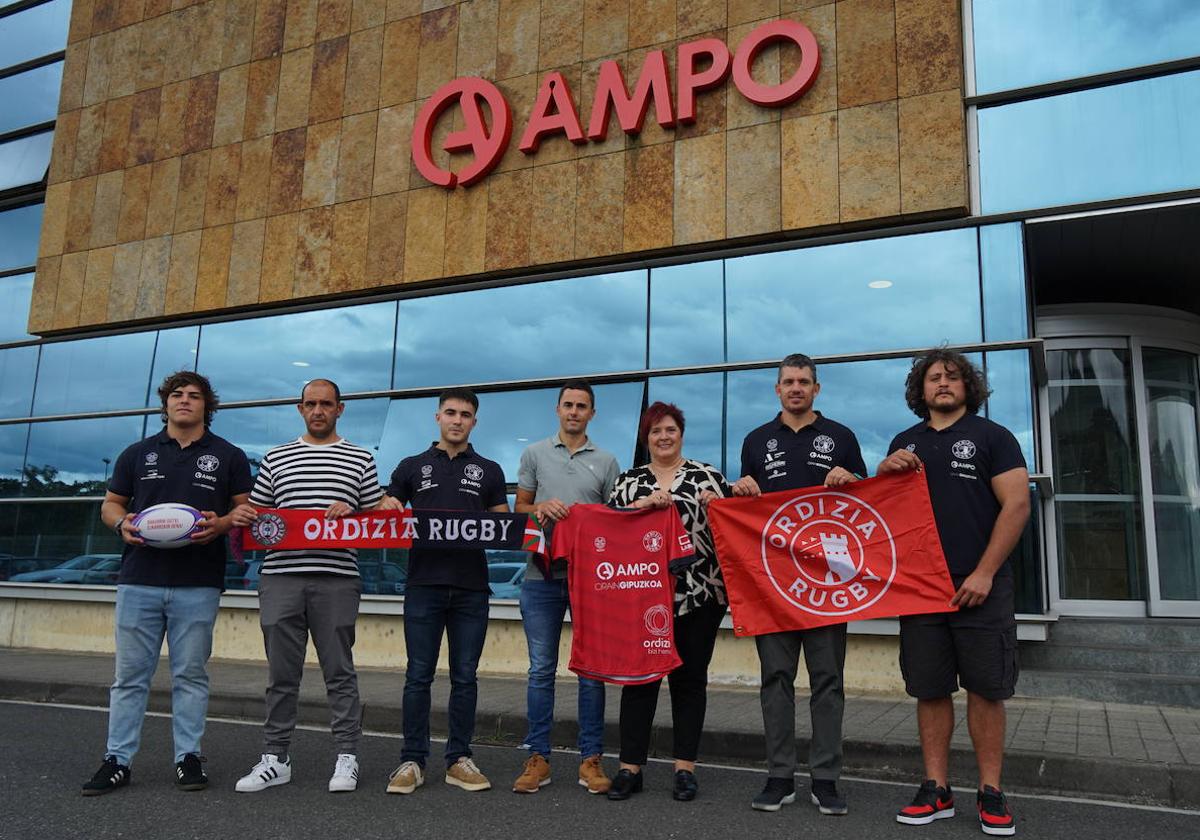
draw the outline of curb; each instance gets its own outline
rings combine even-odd
[[[1200,811],[1200,766],[1011,751],[1005,755],[1005,787],[1009,791],[1106,799]],[[848,738],[844,742],[844,769],[847,775],[916,783],[924,773],[918,745],[863,741]],[[107,707],[108,686],[68,684],[48,679],[0,678],[0,697],[15,700]],[[764,749],[762,734],[711,730],[704,733],[704,752],[710,762],[760,768]],[[476,742],[519,748],[527,724],[523,716],[484,711],[477,714]],[[260,720],[264,711],[261,692],[239,694],[224,692],[210,696],[209,715],[246,720]],[[400,732],[401,710],[397,705],[363,703],[363,728],[390,733]],[[972,751],[951,749],[950,771],[953,778],[974,779],[977,769]],[[298,709],[298,724],[328,725],[329,713],[326,704],[301,699]],[[649,755],[658,758],[670,758],[672,735],[671,726],[654,726]],[[555,721],[551,742],[562,745],[576,743],[577,727],[574,721]],[[151,689],[148,705],[150,711],[169,713],[171,700],[169,690]],[[446,710],[432,710],[431,731],[444,736],[449,726]],[[619,738],[615,722],[606,724],[605,743],[616,743]],[[808,738],[797,739],[799,756],[807,755]]]

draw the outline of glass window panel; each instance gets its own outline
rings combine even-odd
[[[703,374],[654,378],[650,380],[648,402],[661,401],[675,404],[683,411],[686,423],[683,451],[684,457],[708,463],[724,473],[728,470],[723,455],[724,373],[709,373]],[[733,471],[738,469],[739,461],[731,463]]]
[[[723,261],[716,260],[706,262],[652,269],[650,275],[650,368],[661,368],[719,363],[725,361]]]
[[[161,401],[157,394],[157,388],[166,377],[180,370],[195,370],[197,357],[200,326],[192,326],[159,331],[154,350],[154,360],[146,396],[146,406],[161,406]],[[218,389],[218,398],[225,398],[224,394]]]
[[[39,182],[46,176],[53,140],[53,130],[0,144],[0,191]]]
[[[56,118],[63,65],[60,61],[0,79],[0,133],[52,120]]]
[[[0,504],[0,549],[18,556],[7,563],[10,581],[29,583],[107,585],[114,584],[120,567],[121,541],[100,519],[100,501],[76,502]]]
[[[832,245],[735,258],[726,261],[729,361],[775,359],[796,351],[816,355],[980,341],[981,331],[977,237],[973,228]],[[920,317],[897,317],[900,313],[920,311]]]
[[[647,272],[642,270],[411,299],[400,301],[396,345],[395,388],[401,388],[578,375],[590,373],[643,369],[646,363]]]
[[[1198,398],[1197,357],[1191,353],[1147,347],[1143,352],[1147,404],[1151,476],[1152,480],[1160,591],[1162,598],[1168,600],[1200,600],[1200,445],[1200,402]]]
[[[816,409],[826,416],[849,427],[858,438],[866,467],[872,475],[878,463],[886,456],[889,443],[896,434],[914,424],[918,420],[908,409],[904,399],[904,385],[911,362],[907,358],[822,365],[817,370],[822,389],[815,402]],[[771,369],[729,373],[727,460],[730,478],[740,477],[741,446],[746,434],[774,417],[780,410],[779,400],[774,391],[778,371]]]
[[[981,94],[1051,82],[1188,57],[1200,54],[1200,6],[1192,0],[1067,0],[973,0],[973,22],[977,92]]]
[[[993,392],[986,405],[986,417],[1010,430],[1019,442],[1030,473],[1036,473],[1034,422],[1032,395],[1032,378],[1029,351],[1022,350],[985,353],[986,375],[988,384]]]
[[[1029,315],[1026,294],[1025,265],[1021,223],[1013,223],[979,227],[984,313],[984,338],[988,341],[1014,340],[1027,338],[1029,334]]]
[[[982,205],[986,214],[1188,189],[1200,184],[1200,70],[982,109],[978,113]]]
[[[29,416],[38,358],[38,346],[28,346],[0,350],[0,417],[20,417]]]
[[[212,431],[243,449],[251,463],[252,471],[256,471],[265,453],[271,448],[296,439],[305,432],[304,421],[294,404],[220,410],[213,421]],[[345,411],[338,423],[338,434],[352,443],[377,453],[388,409],[388,399],[347,400]]]
[[[33,411],[36,416],[138,408],[145,406],[147,384],[154,350],[155,332],[145,332],[81,340],[44,344]]]
[[[33,339],[27,330],[34,277],[31,273],[0,278],[0,294],[9,303],[0,309],[0,343]]]
[[[52,0],[46,3],[0,19],[0,60],[7,66],[18,64],[66,48],[71,4],[70,0]]]
[[[471,443],[479,454],[500,464],[509,483],[516,483],[521,453],[532,443],[555,434],[558,427],[555,405],[557,389],[531,390],[481,394],[477,425],[471,435]],[[598,446],[613,453],[622,469],[629,466],[643,394],[642,382],[594,386],[597,414],[588,429],[589,438]],[[389,409],[378,461],[382,481],[386,483],[392,472],[402,459],[427,449],[439,436],[434,418],[438,399],[432,398],[393,400]]]
[[[1128,351],[1116,349],[1080,349],[1047,352],[1051,429],[1054,445],[1055,490],[1057,494],[1122,495],[1137,494],[1139,486],[1135,432],[1128,374]]]
[[[37,249],[44,205],[39,203],[0,213],[0,271],[34,266],[37,256]]]
[[[395,321],[395,302],[371,304],[204,325],[201,332],[198,369],[210,379],[223,400],[230,401],[298,396],[303,385],[316,377],[335,380],[344,394],[389,389]],[[270,353],[256,353],[253,348],[270,347]]]
[[[1138,600],[1144,597],[1141,591],[1139,570],[1143,561],[1143,534],[1138,504],[1118,502],[1060,501],[1056,504],[1061,572],[1060,576],[1062,595],[1066,599],[1111,600]]]
[[[24,462],[28,431],[28,425],[0,425],[0,497],[12,497],[20,495],[21,474]]]
[[[144,416],[69,420],[30,424],[30,430],[26,470],[25,496],[95,496],[104,494],[113,463],[125,448],[143,437]],[[151,425],[152,432],[158,427]]]

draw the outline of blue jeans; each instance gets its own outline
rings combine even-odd
[[[444,631],[448,641],[451,688],[448,710],[449,732],[445,753],[446,766],[452,765],[459,757],[472,755],[470,744],[473,737],[478,693],[477,670],[486,635],[488,620],[488,592],[467,590],[449,586],[410,586],[405,592],[404,631],[407,653],[407,668],[403,696],[403,719],[404,741],[401,760],[418,762],[423,768],[430,751],[430,690],[434,677]]]
[[[556,676],[563,619],[569,604],[567,580],[541,580],[526,578],[521,588],[520,607],[529,651],[530,665],[528,673],[527,704],[528,732],[523,748],[548,758],[550,754],[550,737],[553,720]],[[578,747],[582,757],[601,754],[604,728],[605,690],[601,682],[581,677],[578,689]]]
[[[106,754],[115,756],[121,764],[129,765],[139,746],[151,681],[157,667],[163,639],[167,640],[172,680],[172,715],[175,761],[180,762],[187,753],[200,754],[209,694],[206,664],[211,652],[213,629],[219,606],[220,590],[214,587],[164,587],[133,585],[118,585],[116,605],[116,656],[115,679],[110,691],[110,711]]]

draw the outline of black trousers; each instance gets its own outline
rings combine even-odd
[[[674,632],[675,642],[682,664],[667,676],[671,698],[673,730],[673,757],[678,760],[696,761],[705,718],[708,669],[720,623],[726,611],[724,606],[711,601],[695,610],[675,618]],[[622,687],[619,724],[620,732],[620,762],[642,766],[647,761],[650,740],[662,679],[651,683]]]

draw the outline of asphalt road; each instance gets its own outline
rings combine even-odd
[[[647,769],[647,791],[622,804],[589,795],[575,783],[576,757],[566,753],[555,756],[556,782],[533,796],[515,796],[509,789],[525,756],[511,748],[479,747],[475,759],[495,784],[492,791],[471,794],[443,783],[439,760],[431,761],[426,785],[410,796],[385,795],[386,776],[398,762],[400,741],[392,736],[367,736],[361,748],[362,780],[357,793],[331,794],[325,790],[334,757],[328,732],[300,730],[293,745],[294,782],[255,794],[234,793],[234,781],[258,759],[260,727],[228,721],[211,721],[204,741],[211,784],[206,792],[189,793],[175,790],[168,718],[149,716],[130,786],[101,797],[81,797],[79,788],[101,762],[106,728],[105,710],[0,701],[0,840],[76,838],[221,838],[250,839],[454,838],[490,840],[575,837],[686,838],[690,840],[727,840],[731,837],[788,838],[820,832],[824,840],[892,838],[980,838],[971,790],[959,795],[959,817],[922,828],[895,824],[892,814],[912,796],[915,786],[862,780],[842,780],[852,810],[846,817],[822,817],[805,801],[772,814],[751,811],[748,803],[763,783],[763,774],[730,768],[700,767],[701,797],[689,804],[670,799],[670,766],[656,762]],[[1018,836],[1077,840],[1081,837],[1148,838],[1200,838],[1200,814],[1021,795],[1011,800],[1018,822]]]

